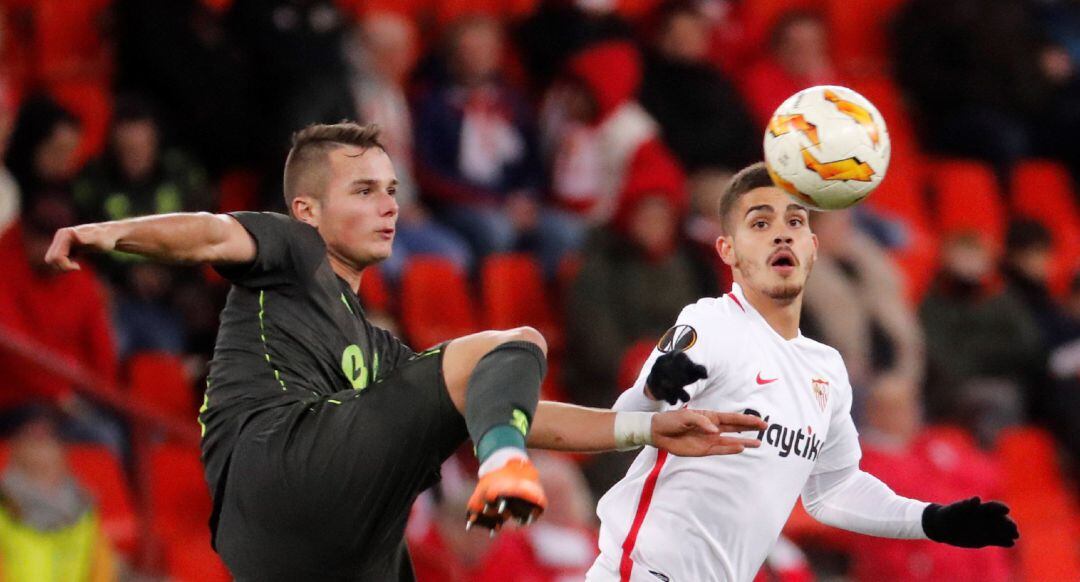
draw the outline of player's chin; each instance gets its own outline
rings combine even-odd
[[[794,278],[790,280],[783,280],[775,283],[767,288],[765,294],[773,300],[784,301],[794,300],[803,292],[804,280],[794,280]]]

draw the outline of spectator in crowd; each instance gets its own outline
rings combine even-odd
[[[1070,168],[1075,179],[1080,176],[1080,154],[1072,141],[1065,136],[1080,128],[1080,4],[1070,0],[1046,0],[1034,4],[1037,26],[1044,43],[1040,51],[1038,66],[1043,76],[1051,84],[1052,102],[1048,107],[1044,108],[1040,117],[1038,143],[1042,154],[1061,158]]]
[[[814,275],[807,284],[804,305],[806,310],[808,334],[839,350],[845,361],[853,385],[867,385],[877,371],[891,371],[919,383],[923,380],[925,358],[922,334],[917,315],[906,302],[902,294],[901,275],[890,258],[876,241],[858,229],[854,221],[854,211],[815,213],[812,219],[812,227],[819,240],[818,258],[814,265]]]
[[[554,273],[563,255],[578,246],[581,232],[557,213],[545,210],[539,198],[540,170],[533,118],[524,99],[501,80],[503,35],[499,22],[478,16],[460,20],[450,31],[447,46],[447,78],[433,85],[417,103],[416,154],[421,190],[432,202],[440,219],[466,237],[477,256],[514,250],[535,250],[549,274]]]
[[[907,497],[938,501],[977,494],[984,498],[1000,498],[1000,470],[990,458],[976,447],[970,436],[957,428],[924,426],[917,385],[906,375],[886,373],[874,381],[866,401],[866,421],[861,427],[862,469],[874,474],[899,494]],[[959,582],[1007,581],[1012,579],[1008,552],[1000,548],[988,548],[977,552],[927,541],[896,540],[866,536],[850,536],[853,579],[868,582],[880,580],[903,582],[926,580],[947,580]]]
[[[581,223],[595,226],[607,224],[613,217],[630,181],[629,175],[635,171],[647,173],[647,168],[657,168],[658,173],[665,174],[678,164],[661,138],[658,124],[635,99],[642,78],[640,56],[632,44],[619,41],[596,44],[570,59],[563,81],[552,90],[545,105],[544,120],[544,144],[551,160],[552,189],[559,205],[577,214]]]
[[[31,582],[45,580],[61,580],[73,582],[104,582],[117,579],[117,566],[108,539],[102,530],[94,500],[75,480],[66,464],[63,445],[47,417],[38,415],[21,424],[11,443],[11,456],[0,477],[0,578],[8,582]]]
[[[933,419],[963,419],[984,438],[992,437],[992,429],[1022,415],[1023,388],[1030,381],[1029,372],[1038,369],[1042,347],[1039,330],[1021,300],[1004,287],[989,246],[979,234],[962,232],[949,235],[942,244],[941,273],[920,307],[920,316],[925,332],[929,375],[927,399],[928,411]]]
[[[46,190],[62,191],[67,190],[80,169],[77,154],[81,134],[80,125],[75,116],[45,95],[35,95],[28,98],[20,107],[6,155],[6,166],[13,176],[23,197],[31,198]]]
[[[64,194],[42,194],[24,201],[23,217],[0,236],[0,272],[5,273],[0,289],[0,334],[8,338],[41,346],[59,355],[58,364],[79,367],[95,379],[116,385],[118,365],[106,302],[106,291],[89,269],[59,275],[44,262],[44,256],[56,230],[76,223],[75,211]],[[74,394],[72,383],[61,376],[40,367],[6,349],[0,349],[0,369],[5,370],[6,386],[0,393],[0,411],[9,412],[36,403],[51,403],[59,405],[74,418],[64,428],[74,437],[106,443],[118,452],[124,451],[117,427]]]
[[[453,457],[444,466],[439,498],[431,505],[423,504],[431,514],[418,517],[416,508],[409,526],[409,542],[418,582],[554,582],[583,579],[596,554],[596,530],[592,518],[594,506],[580,471],[573,462],[555,455],[536,456],[536,463],[545,471],[540,481],[550,495],[551,503],[542,521],[527,529],[504,529],[494,540],[476,529],[467,532],[462,526],[458,506],[465,501],[475,482]]]
[[[1075,332],[1050,348],[1048,367],[1050,380],[1047,386],[1045,409],[1050,428],[1069,452],[1074,476],[1080,471],[1080,332]],[[1076,275],[1072,283],[1069,296],[1064,306],[1063,323],[1080,330],[1080,275]]]
[[[618,213],[610,226],[595,229],[584,251],[583,264],[571,287],[566,314],[567,351],[566,356],[567,388],[570,398],[577,403],[593,406],[610,406],[617,394],[615,383],[621,357],[631,345],[641,340],[657,341],[683,307],[702,297],[716,294],[716,275],[685,242],[680,231],[687,206],[684,179],[679,167],[672,162],[665,166],[639,166],[632,169]]]
[[[718,275],[718,288],[723,291],[729,289],[732,281],[730,267],[723,263],[715,249],[716,240],[722,235],[723,227],[719,213],[719,204],[724,191],[734,174],[729,170],[709,169],[697,172],[690,177],[688,185],[690,196],[690,214],[686,222],[685,234],[689,242],[695,246],[699,255],[705,257]]]
[[[1004,170],[1019,158],[1030,155],[1035,151],[1035,119],[1050,102],[1053,90],[1039,67],[1040,42],[1030,8],[1024,0],[913,0],[900,8],[895,25],[894,47],[896,77],[916,111],[917,126],[925,146],[934,152],[981,158]],[[1054,131],[1064,131],[1059,124]]]
[[[136,216],[186,211],[211,211],[215,209],[205,171],[181,150],[164,147],[162,132],[155,112],[149,102],[139,96],[127,95],[118,98],[106,153],[102,157],[90,163],[75,184],[74,195],[80,222],[119,220]],[[178,287],[197,284],[202,281],[191,269],[150,264],[124,253],[110,253],[96,261],[98,268],[123,290],[116,304],[116,328],[119,333],[119,350],[122,356],[141,349],[180,353],[186,349],[186,336],[183,318],[172,302],[173,291]]]
[[[351,68],[350,85],[358,119],[362,122],[379,124],[381,137],[393,160],[398,182],[396,198],[400,207],[392,256],[379,267],[391,279],[398,280],[409,256],[415,254],[435,254],[451,259],[466,273],[471,269],[472,257],[468,245],[458,234],[435,221],[418,199],[417,186],[412,166],[413,144],[413,126],[406,93],[406,83],[415,63],[418,51],[416,26],[402,16],[391,13],[377,13],[366,16],[354,33],[348,54]]]
[[[663,138],[686,169],[691,172],[706,167],[738,169],[759,158],[760,133],[735,87],[709,61],[711,23],[698,4],[691,0],[669,0],[658,9],[656,34],[650,51],[645,54],[644,78],[640,98],[641,103],[660,125]]]
[[[152,95],[162,108],[162,122],[172,129],[180,142],[196,154],[215,176],[238,165],[256,162],[255,150],[266,147],[263,128],[268,118],[260,110],[267,95],[252,90],[251,66],[243,57],[242,48],[219,8],[228,2],[206,2],[202,0],[176,0],[160,3],[148,3],[141,0],[115,0],[112,7],[115,15],[117,84],[123,91],[137,91]]]
[[[548,87],[564,69],[569,58],[592,44],[612,40],[631,40],[633,36],[631,27],[617,11],[617,2],[612,0],[541,0],[536,11],[522,22],[515,31],[516,44],[531,78],[534,91],[539,94]]]
[[[774,111],[783,101],[800,90],[816,85],[843,84],[829,53],[827,25],[822,15],[814,11],[793,10],[780,17],[770,32],[768,52],[746,71],[742,86],[747,101],[759,129],[763,131]]]

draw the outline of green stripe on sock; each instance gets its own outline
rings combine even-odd
[[[482,463],[494,452],[499,449],[506,447],[512,447],[524,450],[526,447],[525,435],[516,426],[509,424],[495,426],[488,430],[476,445],[476,453],[478,461]]]

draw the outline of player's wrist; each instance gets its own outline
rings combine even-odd
[[[634,449],[653,444],[652,422],[656,412],[617,411],[615,416],[614,427],[614,436],[616,449],[621,451]]]

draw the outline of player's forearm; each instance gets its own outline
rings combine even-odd
[[[589,408],[562,403],[546,401],[541,401],[538,405],[532,424],[528,439],[528,446],[543,449],[576,452],[597,452],[615,450],[617,446],[614,433],[615,411]]]
[[[105,250],[115,250],[140,255],[156,261],[176,263],[219,263],[236,262],[244,257],[235,257],[228,250],[228,243],[233,230],[232,219],[226,216],[207,213],[179,213],[144,217],[104,223],[99,226],[110,231],[106,238],[115,240],[114,248]]]
[[[848,469],[810,477],[803,493],[803,501],[808,513],[817,520],[828,525],[863,534],[898,539],[927,539],[922,524],[923,513],[928,503],[903,497],[895,493],[881,481],[853,466]]]

